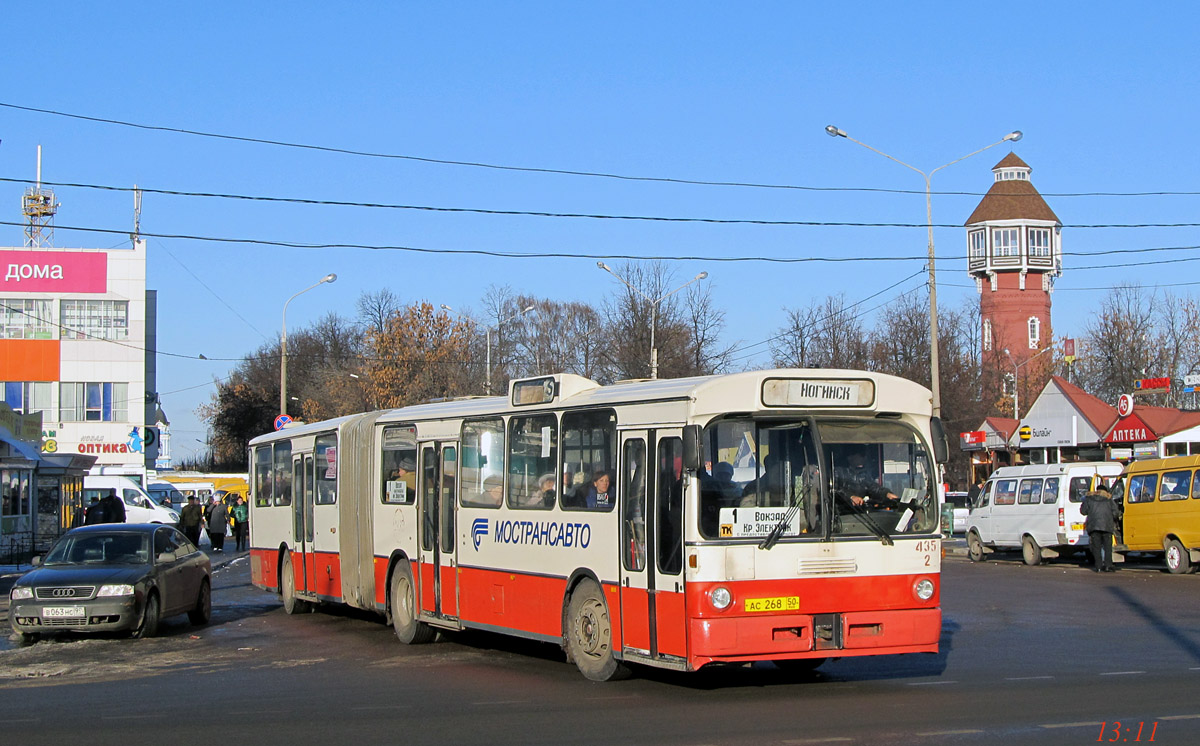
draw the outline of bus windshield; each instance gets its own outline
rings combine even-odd
[[[713,539],[761,539],[775,533],[784,539],[799,537],[877,536],[886,540],[892,535],[926,533],[937,530],[938,517],[931,456],[915,430],[897,421],[811,420],[783,422],[742,418],[717,421],[704,430],[704,470],[700,472],[700,526],[702,537]]]

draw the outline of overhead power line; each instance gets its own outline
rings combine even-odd
[[[926,261],[928,255],[774,257],[757,255],[649,255],[566,252],[525,252],[471,249],[434,248],[391,245],[347,243],[306,243],[275,240],[160,233],[139,231],[141,237],[185,240],[313,250],[355,249],[373,251],[393,251],[440,255],[465,255],[520,259],[604,259],[642,261],[700,261],[736,263],[755,262],[786,264]],[[1089,256],[1107,254],[1197,250],[1198,246],[1155,247],[1097,252],[1064,252],[1063,256]],[[126,230],[57,225],[56,230],[103,234],[128,235]],[[943,261],[965,261],[966,257],[956,255],[939,258]],[[23,226],[20,222],[0,221],[0,225]]]
[[[674,177],[645,176],[581,170],[518,166],[473,161],[436,158],[406,154],[386,153],[228,134],[133,122],[0,102],[0,107],[116,126],[199,137],[370,158],[397,160],[505,171],[598,178],[627,181],[704,186],[823,192],[862,192],[908,194],[925,194],[923,190],[862,187],[819,187],[789,184],[690,179]],[[1142,192],[1078,192],[1042,193],[1042,197],[1130,197],[1153,196],[1198,196],[1200,191],[1162,191]],[[950,191],[937,191],[930,194],[952,196],[983,196],[984,192]]]
[[[119,192],[134,192],[171,196],[291,204],[446,213],[574,219],[731,225],[750,225],[800,227],[851,227],[927,229],[931,224],[904,222],[818,221],[640,215],[564,212],[402,204],[238,194],[157,189],[145,187],[124,187],[66,182],[36,181],[22,178],[0,177],[0,182],[27,184],[37,183],[48,187],[90,189]],[[1062,224],[1063,228],[1091,229],[1096,228],[1171,228],[1198,227],[1200,223],[1146,223],[1142,224]],[[956,229],[966,227],[955,223],[935,223],[931,227]]]

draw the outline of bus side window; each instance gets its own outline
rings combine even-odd
[[[989,481],[988,480],[980,490],[975,500],[975,504],[970,507],[972,508],[982,508],[988,506],[990,503],[991,492],[993,487],[993,482]]]
[[[1043,504],[1053,504],[1057,502],[1059,489],[1059,477],[1051,477],[1045,479],[1042,496],[1042,500]]]
[[[1070,480],[1069,487],[1069,501],[1075,503],[1081,503],[1090,488],[1091,481],[1091,477],[1074,477]]]

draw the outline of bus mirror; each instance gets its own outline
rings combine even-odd
[[[683,428],[683,469],[694,472],[700,469],[702,462],[702,446],[701,429],[699,425],[688,425]]]
[[[939,417],[932,417],[930,422],[932,441],[935,459],[938,464],[944,464],[948,462],[949,458],[949,450],[945,430],[942,422]]]

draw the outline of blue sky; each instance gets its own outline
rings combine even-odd
[[[926,171],[1022,129],[1026,137],[1011,148],[1033,168],[1033,184],[1043,193],[1197,191],[1197,12],[1190,4],[1062,3],[507,3],[214,3],[69,3],[39,15],[30,3],[6,8],[0,103],[158,126],[425,158],[704,181],[913,190],[915,194],[715,187],[530,173],[345,155],[131,128],[0,107],[0,178],[33,179],[39,143],[46,181],[262,196],[502,210],[759,220],[924,223],[924,182],[918,175],[844,139],[827,137],[827,123]],[[388,286],[403,299],[474,309],[490,283],[559,300],[598,302],[618,288],[594,263],[613,254],[789,257],[924,256],[924,228],[812,227],[598,220],[278,204],[146,194],[141,229],[153,233],[295,242],[586,254],[595,258],[521,259],[349,249],[316,251],[150,237],[148,285],[159,291],[159,349],[210,360],[162,357],[158,384],[181,457],[200,447],[205,431],[193,412],[239,357],[278,334],[283,301],[331,271],[340,278],[291,303],[288,322],[294,330],[333,309],[352,317],[358,295]],[[673,265],[681,282],[704,270],[728,321],[725,341],[747,345],[767,339],[784,323],[784,311],[841,292],[854,303],[922,270],[923,259],[902,262],[825,265],[684,261]],[[1067,257],[1054,297],[1054,333],[1078,335],[1107,287],[1122,280],[1147,286],[1200,280],[1193,263],[1094,269],[1084,267],[1200,256],[1192,252]],[[1197,222],[1197,196],[1048,197],[1064,225]],[[133,202],[129,193],[59,187],[56,247],[107,247],[125,244],[119,235],[71,232],[63,225],[129,231]],[[1063,228],[1066,252],[1198,245],[1197,228]],[[965,233],[960,227],[936,230],[940,306],[956,307],[976,297],[965,271]],[[1007,143],[936,174],[934,191],[985,192]],[[934,195],[934,223],[962,224],[980,196]],[[0,181],[0,221],[19,224],[23,184]],[[0,245],[22,245],[22,227],[0,224]],[[922,284],[919,276],[872,301],[868,308]],[[745,363],[767,365],[765,346],[747,349]],[[1194,297],[1199,285],[1171,290]]]

